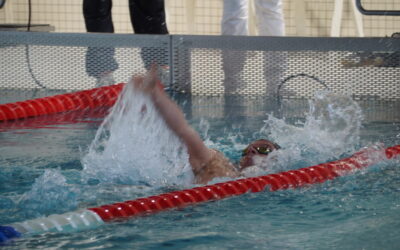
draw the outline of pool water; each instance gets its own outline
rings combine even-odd
[[[400,242],[400,160],[393,160],[379,163],[364,170],[324,183],[298,189],[270,192],[251,193],[227,199],[111,223],[89,230],[65,233],[49,233],[23,237],[7,243],[3,248],[128,248],[230,249],[235,248],[288,249],[397,249]],[[123,109],[103,126],[104,110],[53,115],[11,122],[0,123],[0,225],[106,204],[139,198],[194,186],[190,181],[192,177],[188,169],[185,151],[180,142],[165,130],[165,126],[154,117],[146,118],[143,123],[134,123],[139,114],[131,115],[130,110]],[[235,162],[240,158],[240,150],[252,140],[263,136],[273,139],[284,148],[279,154],[279,160],[270,166],[253,170],[249,175],[277,172],[308,166],[348,156],[362,147],[383,144],[390,146],[400,144],[399,103],[356,102],[321,94],[310,110],[308,102],[300,100],[284,100],[280,102],[266,98],[224,97],[193,97],[182,95],[173,96],[183,109],[189,122],[202,136],[208,146],[219,149]],[[146,103],[144,99],[137,98],[132,102],[138,101]],[[160,155],[155,161],[149,156]],[[384,117],[382,110],[390,114]]]

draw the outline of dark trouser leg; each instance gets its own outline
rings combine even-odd
[[[86,71],[88,75],[97,78],[98,80],[102,77],[108,75],[118,69],[118,64],[114,58],[115,52],[115,48],[111,47],[88,47],[85,58]]]
[[[83,0],[83,13],[85,21],[86,29],[89,32],[102,32],[113,33],[114,30],[111,13],[112,4],[111,0]]]
[[[85,21],[86,29],[89,32],[96,32],[113,33],[114,29],[111,15],[112,1],[110,0],[83,0],[83,13]],[[85,59],[86,71],[88,75],[99,79],[104,76],[118,69],[118,65],[114,58],[115,50],[113,47],[100,47],[88,47]]]
[[[168,34],[168,31],[166,22],[164,0],[129,0],[130,16],[134,31],[137,34]],[[143,47],[141,51],[141,55],[146,69],[148,69],[152,63],[156,63],[160,65],[168,65],[168,52],[163,48],[155,48]]]
[[[136,34],[168,34],[168,31],[166,23],[165,12],[164,0],[129,0],[130,15],[134,30]]]
[[[222,66],[224,73],[224,80],[223,84],[224,88],[224,94],[238,94],[238,91],[246,87],[245,84],[242,80],[243,69],[244,69],[246,58],[246,51],[232,50],[222,50]]]

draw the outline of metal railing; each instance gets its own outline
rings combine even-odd
[[[368,10],[364,8],[361,2],[361,0],[356,0],[356,5],[359,11],[364,15],[373,15],[390,16],[400,16],[400,10]]]

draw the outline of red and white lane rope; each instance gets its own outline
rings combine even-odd
[[[370,166],[387,159],[391,159],[400,155],[400,145],[387,148],[383,151],[375,148],[367,148],[347,158],[335,161],[304,168],[257,177],[247,178],[241,179],[183,190],[132,200],[90,208],[59,215],[52,215],[45,218],[41,218],[13,224],[6,226],[0,226],[0,243],[2,237],[7,239],[20,236],[22,234],[38,234],[51,231],[59,232],[64,231],[81,230],[87,228],[92,228],[112,220],[137,216],[145,214],[150,214],[172,209],[184,207],[195,204],[214,200],[218,200],[251,192],[259,192],[269,188],[270,191],[274,191],[305,186],[323,182],[351,173],[356,170]]]

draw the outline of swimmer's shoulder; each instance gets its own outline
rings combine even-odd
[[[239,173],[236,169],[235,165],[221,152],[215,149],[210,149],[210,153],[212,154],[211,159],[198,170],[200,171],[194,171],[197,183],[205,184],[215,178],[220,177],[227,177],[234,178],[239,177]]]

